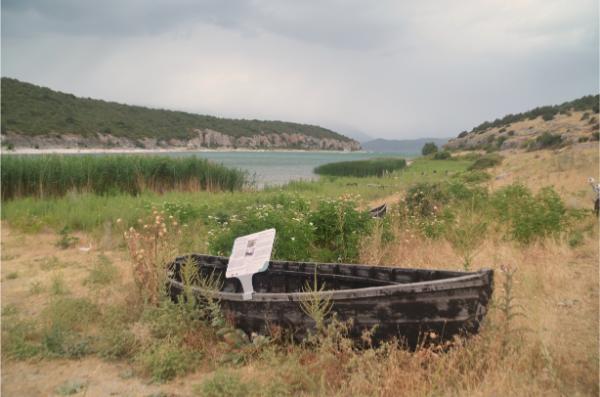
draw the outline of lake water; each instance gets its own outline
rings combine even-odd
[[[258,187],[262,187],[266,185],[278,185],[294,180],[311,180],[319,177],[312,172],[314,168],[325,163],[366,159],[380,157],[397,157],[409,158],[415,156],[398,153],[344,152],[279,152],[275,151],[261,152],[191,152],[161,153],[161,155],[179,156],[195,156],[205,158],[229,167],[237,168],[247,171],[254,179]]]

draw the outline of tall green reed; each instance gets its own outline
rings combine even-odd
[[[108,195],[118,193],[137,195],[146,190],[161,192],[174,190],[191,191],[232,191],[241,189],[246,182],[246,175],[242,170],[232,169],[195,157],[174,158],[163,156],[119,155],[96,156],[90,155],[52,155],[18,156],[8,155],[2,157],[1,168],[2,200],[25,196],[46,197],[64,196],[68,191],[88,192],[101,195]]]

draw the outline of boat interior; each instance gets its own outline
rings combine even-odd
[[[338,290],[353,289],[447,279],[468,274],[463,272],[372,266],[361,265],[278,261],[271,261],[267,270],[253,275],[253,287],[255,292],[262,293],[281,293],[304,292],[318,290]],[[181,267],[192,264],[197,270],[197,275],[205,280],[213,280],[214,284],[220,286],[220,291],[242,293],[242,287],[240,281],[236,278],[225,278],[228,258],[203,255],[191,255],[185,257],[181,257],[171,264],[171,273],[170,277],[177,281],[181,281]]]

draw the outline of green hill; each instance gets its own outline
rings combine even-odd
[[[492,121],[486,121],[475,127],[469,132],[465,131],[461,132],[458,137],[451,140],[444,146],[449,149],[473,149],[490,151],[521,148],[530,150],[551,147],[557,147],[575,143],[580,143],[598,140],[599,121],[598,116],[600,95],[589,95],[557,105],[538,107],[528,111],[516,114],[510,114]]]
[[[167,141],[172,139],[187,140],[198,136],[198,130],[212,130],[234,138],[249,137],[266,134],[299,134],[320,139],[331,139],[342,142],[355,142],[350,139],[333,131],[318,126],[279,121],[271,121],[236,119],[229,119],[183,112],[133,106],[89,98],[82,98],[9,78],[2,78],[1,83],[2,94],[1,103],[1,128],[2,134],[10,133],[28,137],[71,134],[83,137],[95,137],[100,133],[134,141],[146,138],[154,138],[159,141]]]

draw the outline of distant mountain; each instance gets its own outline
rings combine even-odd
[[[151,149],[158,148],[182,148],[191,149],[212,148],[285,149],[326,150],[360,150],[360,143],[333,131],[319,126],[280,121],[270,121],[220,118],[212,116],[134,106],[88,98],[82,98],[9,78],[1,78],[1,130],[3,145],[11,147],[52,148],[123,148],[134,147]]]
[[[338,130],[342,132],[344,136],[346,136],[355,140],[361,143],[361,144],[366,142],[371,141],[375,138],[366,134],[361,131],[353,129],[347,128],[336,128],[336,130]]]
[[[522,113],[508,115],[493,121],[487,121],[475,127],[470,131],[464,131],[447,143],[445,148],[457,150],[469,150],[473,149],[491,151],[521,148],[530,150],[557,147],[568,144],[592,141],[597,141],[599,136],[599,95],[589,95],[557,105],[538,107]]]
[[[451,138],[418,138],[420,139],[404,140],[375,139],[361,144],[364,150],[376,152],[396,152],[406,154],[420,155],[422,148],[426,143],[431,142],[435,143],[439,147],[445,145]]]

